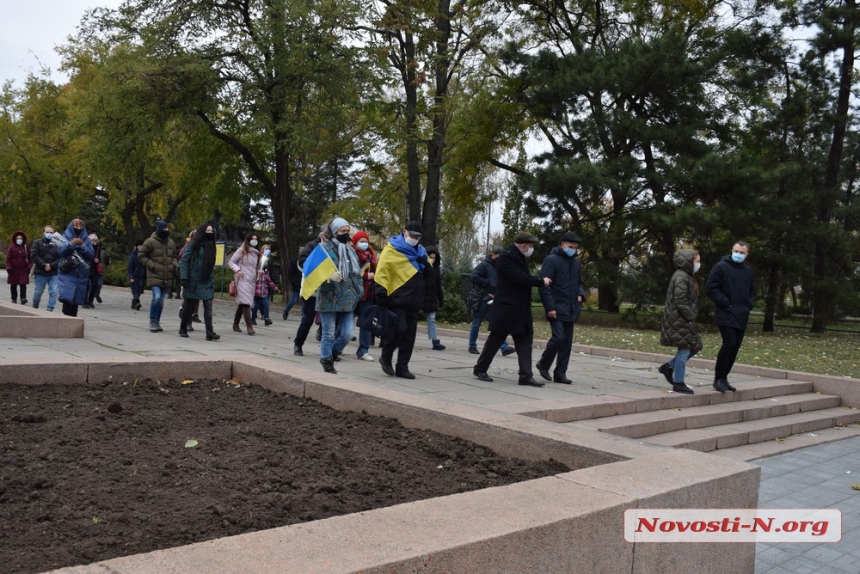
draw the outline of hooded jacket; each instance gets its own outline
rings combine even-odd
[[[676,270],[670,280],[667,292],[662,323],[660,340],[661,345],[696,350],[702,350],[702,341],[695,322],[698,311],[698,287],[694,272],[695,250],[685,249],[674,252],[673,261]]]
[[[425,313],[436,312],[442,305],[444,301],[444,295],[442,287],[441,264],[441,257],[436,247],[431,245],[426,248],[428,256],[428,264],[425,268],[424,274],[425,278],[424,300],[422,308]],[[429,256],[431,253],[436,255],[436,261],[431,265],[429,265]]]
[[[28,243],[26,234],[22,231],[18,230],[13,233],[11,237],[11,241],[6,253],[7,284],[12,285],[27,285],[29,282],[29,273],[32,266],[31,252]],[[22,245],[17,245],[15,239],[20,236],[23,240]]]
[[[70,221],[64,233],[64,237],[69,243],[58,247],[58,254],[60,258],[73,257],[76,252],[83,261],[65,272],[60,269],[59,276],[59,300],[63,303],[75,305],[80,305],[86,303],[86,296],[89,283],[90,268],[94,255],[94,251],[85,226],[77,232]],[[73,239],[79,239],[83,242],[79,245],[70,244]]]
[[[370,275],[375,273],[378,261],[377,254],[369,244],[369,238],[366,232],[362,231],[358,231],[353,235],[352,242],[355,249],[362,269],[363,291],[361,301],[369,301],[374,298],[375,288],[375,283],[374,279],[370,278]],[[357,245],[360,239],[364,239],[368,241],[368,248],[364,252],[358,249]]]
[[[585,297],[585,291],[581,281],[581,261],[575,256],[568,256],[560,246],[556,246],[544,260],[541,269],[540,276],[552,279],[550,287],[541,287],[539,293],[546,313],[556,310],[556,320],[567,322],[576,322],[580,316],[581,308],[580,296]]]
[[[720,326],[725,326],[745,330],[747,326],[750,314],[755,302],[754,282],[752,269],[744,263],[735,263],[730,256],[726,256],[714,266],[709,275],[706,284],[706,291],[715,304],[713,324]]]

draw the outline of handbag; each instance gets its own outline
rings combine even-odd
[[[60,259],[58,264],[58,268],[61,272],[66,273],[70,272],[75,269],[78,265],[78,260],[73,256],[68,256]]]
[[[97,274],[101,275],[104,274],[104,268],[102,264],[101,263],[97,263],[96,266],[96,270]]]
[[[235,280],[236,279],[232,279],[229,285],[228,292],[229,296],[235,297],[238,293],[237,286]]]
[[[375,336],[383,338],[389,337],[396,329],[399,322],[398,316],[387,308],[376,305],[372,305],[368,307],[362,319],[360,327]]]

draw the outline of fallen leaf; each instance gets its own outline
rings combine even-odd
[[[185,442],[185,448],[192,448],[197,446],[198,445],[198,441],[193,439],[191,439]]]
[[[237,386],[241,383],[240,382],[238,378],[234,378],[227,381],[227,382],[236,386]]]
[[[186,380],[184,380],[180,383],[183,385],[193,384],[196,381],[188,379]]]
[[[856,490],[860,491],[860,484],[856,483],[855,482],[852,486],[853,489]]]

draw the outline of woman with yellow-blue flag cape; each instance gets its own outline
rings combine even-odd
[[[393,312],[398,318],[397,331],[385,340],[380,359],[381,368],[386,374],[408,379],[416,378],[408,369],[415,342],[419,311],[423,305],[425,285],[424,270],[428,262],[426,250],[419,243],[424,230],[418,221],[410,221],[406,225],[402,233],[390,238],[379,258],[375,278],[377,303]],[[398,351],[396,365],[392,365],[394,350]]]

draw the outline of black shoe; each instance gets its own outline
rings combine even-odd
[[[485,382],[493,382],[493,378],[485,371],[473,371],[474,376],[480,380],[481,380]]]
[[[342,361],[341,360],[342,353],[337,351],[332,351],[332,360],[336,362]]]
[[[179,336],[184,338],[188,338],[189,336],[187,333],[187,331],[183,329],[180,329],[179,332]]]
[[[286,311],[285,310],[282,314],[283,321],[284,320],[288,320],[288,312]]]
[[[415,375],[410,372],[407,368],[398,368],[395,372],[395,376],[406,379],[416,379]]]
[[[673,374],[673,370],[668,363],[664,363],[658,367],[658,372],[662,374],[666,380],[670,385],[674,385]]]
[[[736,392],[736,388],[730,384],[727,380],[728,379],[723,379],[724,384],[727,390],[731,391],[732,392]]]
[[[302,346],[295,345],[294,348],[294,355],[299,356],[303,356]]]
[[[543,387],[545,383],[536,381],[533,377],[526,379],[521,379],[518,384],[522,386]]]
[[[198,314],[193,314],[192,317],[192,322],[199,323],[203,322],[200,319]]]
[[[163,330],[164,329],[160,326],[160,322],[158,321],[156,321],[156,327],[158,332],[162,332]]]
[[[674,392],[684,394],[694,394],[694,390],[688,386],[684,383],[673,382],[672,386]]]
[[[516,349],[513,347],[509,347],[502,351],[502,355],[504,356],[508,356],[514,353],[516,353]]]
[[[190,323],[188,326],[187,324],[186,330],[190,332],[193,332],[194,330],[193,326]]]
[[[334,366],[334,359],[331,357],[327,359],[320,359],[320,362],[323,366],[325,372],[333,374],[338,374]]]
[[[384,373],[390,376],[395,375],[395,371],[390,362],[383,361],[385,360],[381,358],[379,360],[382,369]]]
[[[471,354],[479,354],[477,347],[469,347],[467,351]]]
[[[94,306],[88,303],[86,303],[82,305],[83,310],[84,309],[93,309],[94,307]]]
[[[213,331],[207,332],[206,339],[208,341],[216,341],[220,339],[220,336],[216,333]]]
[[[713,388],[721,393],[723,393],[729,390],[726,379],[716,379],[713,384]]]
[[[268,318],[267,317],[264,321],[265,326],[269,326],[272,325],[273,322]]]
[[[548,369],[541,367],[540,364],[537,364],[536,367],[541,377],[547,381],[551,381],[552,379],[548,370]]]
[[[26,298],[22,298],[21,300],[21,304],[24,305],[26,305],[28,301]],[[101,302],[100,299],[99,302]]]
[[[103,302],[100,296],[98,294],[95,298],[96,301],[100,304],[104,303]]]
[[[257,322],[255,318],[252,318],[251,320],[251,324],[255,326],[257,325]]]
[[[556,383],[567,384],[569,385],[572,384],[572,380],[567,378],[563,376],[554,376],[552,380]]]
[[[140,309],[141,311],[142,305],[140,303],[136,303],[138,304],[135,304],[134,309],[139,311]]]

